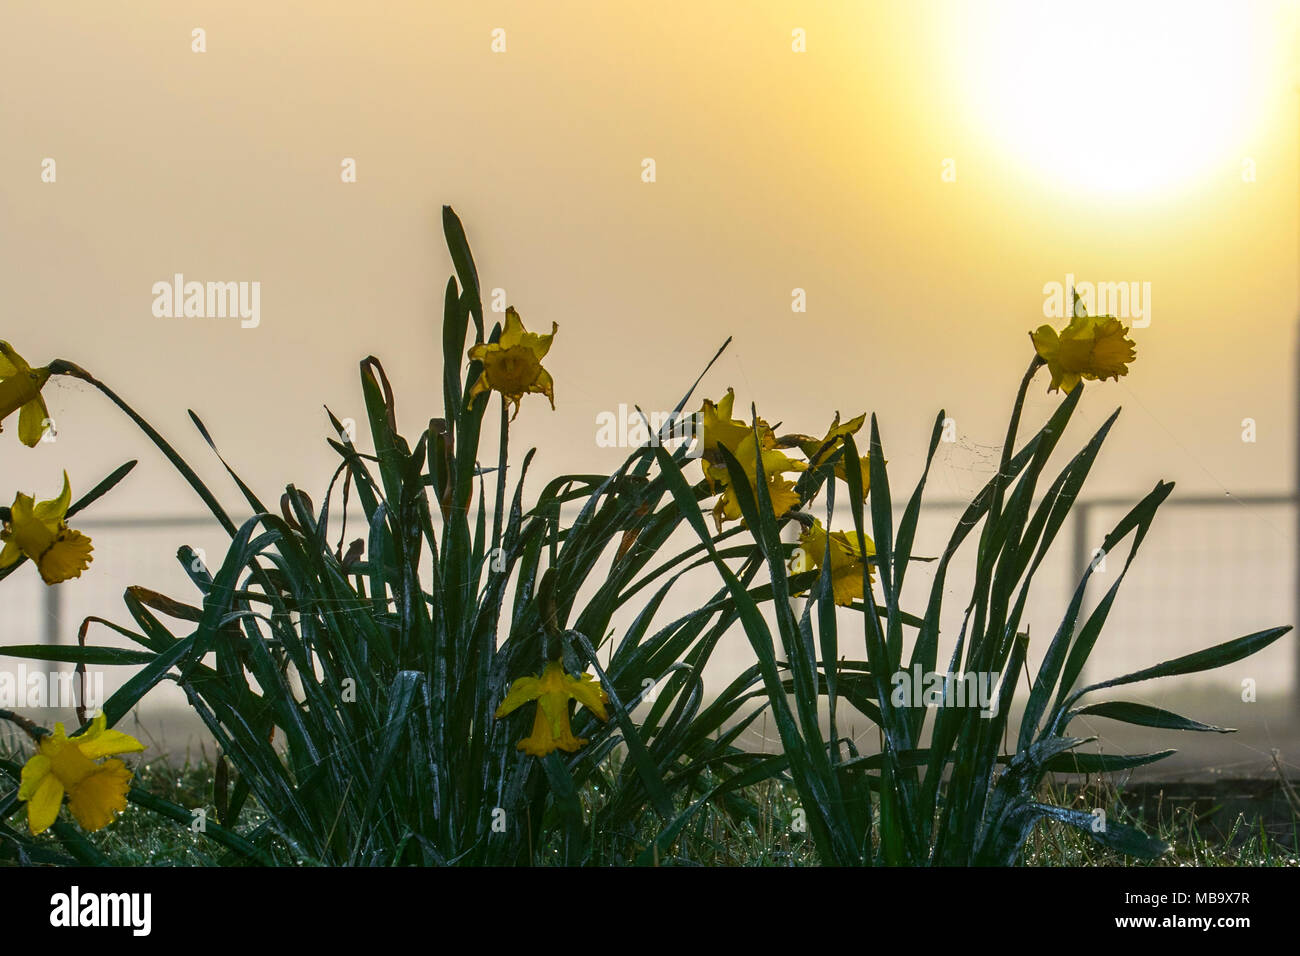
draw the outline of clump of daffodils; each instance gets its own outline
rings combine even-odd
[[[780,436],[756,413],[749,422],[734,417],[735,392],[730,388],[718,401],[705,400],[697,415],[701,464],[708,495],[717,497],[711,511],[719,534],[727,522],[744,520],[735,482],[744,479],[756,501],[760,474],[774,518],[796,517],[803,528],[789,568],[795,574],[818,570],[829,575],[834,604],[847,607],[865,599],[865,589],[875,580],[871,564],[876,552],[873,540],[854,531],[829,531],[806,511],[796,476],[832,463],[835,479],[848,483],[844,440],[863,428],[865,414],[841,423],[838,412],[822,438],[800,434]],[[1083,380],[1101,380],[1125,376],[1137,353],[1126,328],[1114,317],[1088,317],[1076,296],[1074,317],[1064,330],[1045,325],[1030,334],[1036,352],[1031,372],[1045,364],[1052,375],[1049,389],[1070,392]],[[494,716],[501,718],[530,700],[538,703],[532,733],[517,744],[518,749],[540,758],[558,749],[572,753],[587,742],[572,735],[568,703],[575,700],[605,721],[607,694],[589,675],[570,676],[558,660],[547,664],[541,676],[516,679]],[[520,399],[529,392],[544,394],[554,407],[552,376],[541,366],[557,328],[545,336],[527,332],[513,307],[497,342],[477,344],[469,350],[469,359],[481,364],[482,371],[469,392],[469,401],[495,390],[518,411]],[[870,456],[859,457],[863,496],[870,492]],[[740,474],[733,478],[728,455],[740,466]],[[786,453],[797,450],[802,459]]]
[[[706,399],[700,411],[702,468],[710,491],[719,494],[712,513],[719,532],[727,521],[741,520],[740,506],[722,450],[729,452],[741,466],[755,496],[760,462],[773,514],[780,519],[804,505],[793,481],[785,476],[824,466],[835,457],[834,474],[839,480],[848,481],[843,455],[844,438],[857,433],[864,424],[865,414],[842,423],[838,412],[822,438],[799,434],[778,437],[764,420],[757,418],[752,426],[733,417],[735,391],[730,389],[717,403]],[[863,569],[870,575],[869,560],[876,552],[870,538],[860,541],[856,533],[826,531],[818,520],[810,522],[803,533],[790,569],[796,573],[823,568],[828,552],[835,603],[847,606],[863,598]],[[860,458],[864,494],[869,491],[869,455]],[[806,460],[795,459],[782,449],[798,449]]]
[[[822,440],[805,435],[776,436],[771,426],[759,417],[752,425],[733,417],[735,390],[730,388],[719,401],[705,400],[699,413],[701,464],[710,491],[721,494],[713,509],[713,517],[720,532],[726,522],[742,519],[739,504],[722,449],[730,453],[742,467],[749,481],[750,491],[756,495],[760,461],[774,515],[779,518],[802,505],[794,483],[784,475],[800,473],[825,462],[841,447],[843,436],[854,434],[863,426],[865,414],[841,425],[838,415]],[[788,456],[783,449],[797,449],[808,458],[806,462]],[[837,463],[836,474],[846,481],[842,461]]]
[[[54,733],[41,737],[36,752],[22,768],[18,799],[27,802],[29,831],[35,836],[54,824],[66,796],[71,813],[84,830],[95,831],[107,826],[125,808],[132,774],[121,760],[111,759],[114,755],[143,751],[145,746],[130,735],[107,728],[105,715],[100,713],[84,733],[68,738],[62,723],[56,723]]]

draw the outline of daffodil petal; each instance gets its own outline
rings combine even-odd
[[[1046,361],[1051,361],[1059,347],[1059,337],[1055,329],[1049,325],[1043,325],[1030,334],[1037,354]]]
[[[63,784],[52,774],[48,774],[43,777],[33,793],[27,800],[29,830],[34,835],[38,835],[51,826],[57,818],[63,800],[64,792]]]
[[[22,768],[18,795],[18,799],[22,801],[30,800],[33,795],[50,771],[52,763],[49,757],[38,753],[32,756]]]
[[[29,370],[30,366],[12,347],[7,341],[0,341],[0,378],[8,378]]]
[[[512,683],[505,698],[495,712],[494,717],[499,718],[505,716],[525,703],[537,699],[542,692],[542,681],[535,677],[528,676],[519,678]]]
[[[128,734],[106,727],[106,715],[101,712],[92,722],[91,726],[82,734],[71,739],[87,758],[94,759],[125,753],[140,752],[146,749],[144,744]]]
[[[0,569],[6,568],[17,562],[22,555],[22,550],[12,537],[5,541],[3,548],[0,552]]]
[[[558,331],[558,324],[553,322],[553,328],[551,333],[547,334],[526,333],[522,340],[530,349],[539,360],[547,356],[555,335]]]
[[[33,497],[20,492],[16,494],[15,499],[11,507],[12,523],[18,524],[27,521],[35,520],[34,507],[35,503]]]
[[[22,406],[20,412],[18,426],[19,439],[28,447],[34,447],[40,443],[47,427],[49,416],[43,397],[38,393],[36,397]]]
[[[520,344],[525,332],[520,315],[515,308],[512,306],[507,308],[505,323],[497,344],[504,348],[511,347]]]
[[[608,718],[605,706],[608,697],[599,684],[589,675],[584,674],[580,679],[567,681],[567,688],[572,698],[589,710],[600,720],[605,722]]]
[[[53,529],[57,527],[64,519],[71,502],[71,491],[69,478],[66,469],[63,473],[63,485],[62,490],[58,498],[36,503],[32,509],[32,513],[35,518]]]
[[[548,399],[554,411],[555,405],[553,390],[554,386],[553,379],[547,370],[543,368],[539,372],[534,384],[530,390],[545,395]]]

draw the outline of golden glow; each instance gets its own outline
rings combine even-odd
[[[1047,183],[1094,193],[1157,194],[1179,189],[1218,172],[1233,175],[1252,152],[1252,137],[1294,78],[1277,69],[1272,52],[1286,18],[1271,4],[1111,0],[972,4],[956,25],[954,66],[969,120],[997,143],[1017,166]]]

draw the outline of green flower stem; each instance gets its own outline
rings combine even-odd
[[[237,532],[237,527],[216,499],[189,465],[151,425],[109,387],[79,366],[66,360],[57,359],[49,365],[51,374],[62,374],[82,380],[96,387],[124,412],[154,443],[185,478],[232,538]]]

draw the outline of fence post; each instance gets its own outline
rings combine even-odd
[[[1072,545],[1073,559],[1071,571],[1071,580],[1066,594],[1071,597],[1081,582],[1092,559],[1088,546],[1089,511],[1090,507],[1087,502],[1075,499],[1072,520]],[[1086,660],[1083,669],[1080,673],[1078,682],[1080,685],[1086,683],[1087,665]],[[1077,618],[1071,636],[1071,642],[1078,629]],[[1085,607],[1081,604],[1080,617]]]
[[[45,609],[44,632],[42,636],[42,643],[48,646],[58,645],[61,628],[61,588],[57,585],[45,585]],[[58,666],[54,661],[43,661],[41,669],[47,675],[57,672]]]

